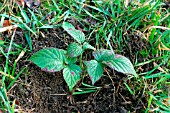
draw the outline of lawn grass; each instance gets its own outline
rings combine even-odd
[[[6,1],[5,4],[1,6],[1,15],[0,13],[1,21],[1,27],[5,19],[10,19],[13,25],[16,25],[25,31],[24,34],[28,44],[29,45],[25,48],[20,45],[15,44],[13,38],[16,32],[13,32],[13,35],[10,40],[5,40],[0,42],[0,56],[5,57],[5,63],[0,69],[0,79],[1,83],[0,96],[0,109],[7,109],[10,113],[14,112],[15,103],[8,100],[7,96],[9,90],[26,67],[17,74],[15,74],[16,65],[17,61],[10,61],[9,56],[12,55],[16,58],[24,51],[28,52],[32,51],[32,42],[31,38],[39,35],[41,29],[48,29],[57,27],[61,27],[62,22],[72,18],[76,19],[78,25],[80,25],[86,32],[86,36],[88,37],[89,41],[94,42],[96,48],[105,48],[112,49],[116,51],[116,53],[124,55],[130,58],[134,65],[139,77],[135,79],[132,75],[125,81],[124,85],[130,92],[133,95],[141,101],[143,101],[139,98],[144,98],[148,101],[147,106],[144,105],[143,112],[168,112],[170,109],[170,92],[170,81],[169,83],[170,76],[170,18],[169,14],[170,12],[170,8],[166,8],[165,2],[160,0],[150,1],[150,2],[143,0],[133,1],[128,4],[122,1],[116,0],[111,1],[111,0],[104,1],[100,0],[94,0],[93,2],[81,0],[79,2],[72,0],[67,1],[61,0],[56,3],[55,0],[49,0],[42,2],[41,6],[33,11],[28,8],[17,7],[17,4]],[[142,39],[145,43],[145,48],[139,49],[140,50],[131,52],[135,53],[134,58],[131,58],[131,54],[124,52],[131,48],[127,45],[133,40],[137,40]],[[18,49],[14,52],[11,52],[12,47],[16,47]],[[87,17],[91,19],[91,23],[87,22]],[[11,81],[8,85],[6,83],[7,79]],[[8,47],[8,51],[5,52],[4,48]],[[17,13],[12,10],[14,7]],[[145,70],[148,65],[149,69]],[[9,16],[9,10],[11,14]],[[12,104],[14,106],[9,106]],[[0,61],[2,60],[0,57]]]

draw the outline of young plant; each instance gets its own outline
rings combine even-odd
[[[74,38],[77,42],[76,44],[76,42],[69,44],[67,50],[60,49],[56,48],[45,48],[39,51],[32,56],[31,55],[30,61],[31,61],[40,67],[42,70],[50,72],[54,72],[63,70],[63,76],[68,86],[70,91],[72,91],[77,82],[81,80],[81,74],[87,70],[88,75],[89,75],[93,85],[96,81],[100,79],[103,73],[105,67],[108,66],[113,69],[119,72],[127,74],[132,74],[136,77],[138,76],[137,75],[130,60],[123,56],[114,53],[113,51],[105,49],[101,49],[97,50],[91,45],[87,42],[85,40],[85,36],[83,32],[79,30],[75,29],[75,28],[71,23],[65,22],[64,22],[62,26],[65,31]],[[83,53],[86,49],[90,49],[93,50],[92,56],[95,58],[89,61],[85,61],[83,62],[87,68],[84,68],[82,62],[82,57]],[[79,61],[77,58],[80,56]],[[79,65],[76,64],[81,64]]]

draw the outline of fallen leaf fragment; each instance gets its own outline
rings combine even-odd
[[[20,104],[19,100],[16,99],[15,102],[15,104],[19,106]]]
[[[11,25],[11,22],[8,20],[4,20],[3,25],[3,27],[6,27]]]

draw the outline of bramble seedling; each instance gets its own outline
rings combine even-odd
[[[113,51],[105,49],[101,49],[97,50],[91,45],[87,42],[85,40],[85,36],[83,32],[79,30],[75,29],[75,28],[71,23],[65,22],[64,22],[62,26],[65,31],[74,38],[77,42],[76,42],[69,44],[67,50],[60,49],[56,48],[45,48],[39,51],[32,56],[31,56],[30,60],[35,64],[41,68],[42,70],[50,72],[63,71],[63,76],[68,86],[70,91],[72,91],[78,81],[79,81],[84,77],[80,75],[82,74],[82,72],[86,73],[87,72],[90,77],[90,79],[91,79],[93,86],[96,81],[100,79],[103,73],[106,66],[109,66],[110,68],[122,73],[129,74],[131,74],[137,77],[137,75],[132,64],[129,59],[121,55],[115,54]],[[82,57],[83,53],[86,49],[90,49],[93,50],[92,55],[95,58],[89,61],[83,61]],[[85,69],[84,65],[85,66],[87,67]],[[76,65],[79,64],[81,65]]]

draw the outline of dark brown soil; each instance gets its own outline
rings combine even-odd
[[[24,67],[28,67],[21,75],[17,81],[9,91],[9,96],[11,100],[16,99],[18,104],[23,112],[38,113],[97,113],[120,113],[135,112],[139,113],[143,109],[145,100],[141,97],[136,97],[131,95],[123,83],[127,76],[107,69],[110,76],[110,79],[106,72],[104,75],[95,85],[103,88],[96,90],[96,92],[79,95],[70,96],[69,91],[67,86],[60,72],[54,73],[44,72],[38,67],[29,61],[27,60],[32,54],[41,49],[45,47],[55,47],[64,49],[68,46],[66,45],[72,40],[67,34],[64,38],[63,32],[64,33],[62,29],[52,29],[45,31],[41,31],[45,37],[40,34],[38,38],[32,38],[33,44],[33,52],[27,52],[23,58],[18,62],[17,67],[16,74]],[[143,44],[142,40],[138,41],[134,41],[129,39],[129,44],[126,50],[130,53],[128,57],[136,57],[128,51],[134,52],[140,49],[141,45],[135,48],[134,46],[130,45],[131,44]],[[21,34],[18,36],[16,35],[14,40],[17,44],[26,45],[25,39]],[[85,82],[89,82],[90,80],[87,76]]]

